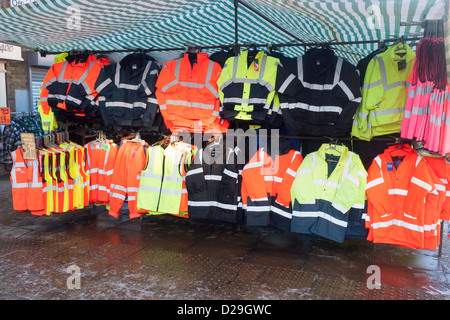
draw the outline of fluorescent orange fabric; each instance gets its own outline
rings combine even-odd
[[[298,169],[303,159],[301,154],[294,149],[280,155],[272,156],[265,152],[264,149],[260,149],[245,166],[242,172],[242,183],[241,192],[243,207],[246,211],[247,215],[247,224],[252,225],[266,225],[275,223],[278,228],[285,229],[289,227],[292,214],[291,199],[291,188]],[[280,221],[286,219],[288,221]]]
[[[111,182],[114,169],[114,165],[118,150],[118,146],[112,142],[107,140],[103,141],[92,141],[85,145],[86,159],[87,172],[90,176],[90,193],[89,197],[91,202],[103,202],[107,203],[109,200]]]
[[[13,162],[12,169],[10,173],[10,178],[12,186],[13,209],[16,211],[39,211],[38,216],[45,211],[45,202],[43,190],[43,183],[39,168],[40,168],[38,155],[36,155],[36,160],[28,160],[24,159],[24,152],[23,148],[19,148],[14,151],[11,154]]]
[[[229,125],[228,121],[224,120],[219,117],[220,102],[218,92],[217,81],[220,75],[222,69],[219,64],[210,60],[206,53],[192,53],[194,59],[190,61],[189,55],[187,52],[182,58],[165,63],[156,83],[156,94],[159,106],[167,128],[173,132],[177,130],[184,130],[190,132],[203,132],[210,129],[213,129],[225,132]]]
[[[441,183],[445,186],[446,190],[446,195],[443,207],[441,213],[440,219],[450,221],[450,162],[446,161],[444,157],[439,157],[427,156],[425,158],[435,173],[441,181]]]
[[[113,216],[117,218],[125,200],[128,199],[129,217],[132,218],[140,217],[145,211],[137,209],[137,197],[140,181],[140,173],[145,167],[147,159],[145,149],[148,145],[140,142],[125,141],[120,147],[115,160],[114,171],[111,182],[110,191],[110,204],[109,215]]]
[[[95,89],[95,83],[98,77],[100,71],[103,66],[109,64],[108,59],[100,58],[90,54],[85,62],[63,61],[53,64],[44,79],[40,99],[42,110],[47,116],[52,108],[56,111],[60,110],[80,116],[84,116],[95,109],[94,102],[98,94]]]
[[[366,226],[370,229],[367,239],[377,243],[387,243],[414,248],[425,248],[425,241],[424,243],[426,224],[435,218],[430,216],[426,218],[426,214],[434,215],[426,210],[434,207],[440,196],[436,187],[436,180],[428,163],[407,144],[399,146],[392,146],[386,149],[384,153],[377,156],[368,170],[368,176],[366,190],[368,201],[368,222]],[[398,158],[398,168],[396,163]]]

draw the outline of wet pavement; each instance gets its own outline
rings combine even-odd
[[[204,300],[415,300],[447,300],[450,296],[450,239],[446,236],[448,227],[445,223],[442,255],[438,258],[438,251],[415,250],[384,244],[376,244],[363,240],[348,240],[342,244],[298,234],[285,233],[271,228],[239,228],[231,225],[194,222],[186,219],[166,215],[127,220],[126,207],[118,220],[108,215],[103,206],[44,217],[35,217],[27,213],[13,212],[9,176],[2,174],[0,180],[0,300]],[[369,288],[367,283],[373,284],[371,266],[379,267],[381,284],[379,289]],[[73,272],[79,270],[79,277]]]

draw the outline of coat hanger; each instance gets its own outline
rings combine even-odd
[[[330,139],[329,143],[329,147],[325,149],[325,151],[329,150],[333,150],[340,154],[343,154],[337,149],[338,139],[334,138],[327,137]]]

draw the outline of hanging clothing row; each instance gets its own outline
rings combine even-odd
[[[445,55],[444,42],[443,38],[424,38],[418,46],[416,61],[413,71],[408,81],[409,88],[407,92],[407,97],[404,116],[401,128],[401,137],[421,141],[427,150],[443,155],[450,152],[450,118],[448,117],[450,110],[450,103],[449,105],[450,94],[445,67]],[[441,68],[436,68],[436,65],[441,66]]]
[[[36,150],[36,160],[28,160],[24,158],[24,149],[21,147],[11,153],[13,162],[12,169],[10,175],[13,193],[13,206],[15,211],[30,211],[34,215],[50,215],[53,213],[60,213],[77,210],[89,206],[89,175],[86,173],[84,165],[84,147],[70,141],[66,141],[59,144],[53,144],[45,145],[43,148]]]

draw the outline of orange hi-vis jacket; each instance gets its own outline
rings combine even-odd
[[[184,130],[190,132],[204,132],[210,129],[218,130],[224,133],[229,126],[229,122],[220,118],[219,114],[220,108],[220,103],[217,82],[222,69],[219,64],[209,59],[207,53],[187,53],[181,58],[171,61],[165,63],[156,83],[156,95],[160,109],[162,115],[167,128],[173,132],[179,130]]]
[[[426,248],[425,236],[429,236],[434,227],[426,224],[435,221],[436,213],[430,209],[435,210],[442,196],[443,185],[437,187],[439,184],[428,163],[408,145],[404,144],[389,147],[381,154],[376,157],[369,169],[366,187],[368,206],[366,225],[369,229],[368,240],[378,243],[388,243],[413,248]]]
[[[90,55],[85,62],[65,61],[53,64],[46,76],[43,82],[40,98],[41,106],[44,114],[48,115],[51,109],[55,114],[56,120],[65,119],[73,119],[78,117],[87,118],[92,118],[97,111],[98,105],[95,100],[98,95],[95,89],[95,83],[98,77],[100,71],[103,66],[109,64],[108,60],[104,58],[98,58],[94,55]]]
[[[262,147],[244,167],[242,173],[242,182],[241,193],[243,208],[246,212],[246,224],[252,226],[262,226],[271,225],[285,231],[289,231],[292,217],[291,188],[298,169],[302,162],[303,158],[301,154],[297,151],[292,149],[286,152],[280,151],[280,155],[270,155]]]
[[[90,175],[90,185],[89,187],[90,193],[89,197],[91,202],[101,202],[108,203],[109,199],[111,182],[114,169],[115,160],[118,152],[118,146],[111,141],[105,140],[103,141],[91,141],[85,145],[86,159],[86,165],[87,169],[86,173]]]
[[[13,209],[16,211],[35,211],[42,212],[36,215],[42,215],[45,209],[45,202],[43,190],[43,181],[40,172],[39,157],[37,153],[36,160],[28,160],[24,159],[24,152],[23,148],[19,148],[11,153],[13,163],[11,172],[10,173],[10,178],[12,185],[12,189]]]

